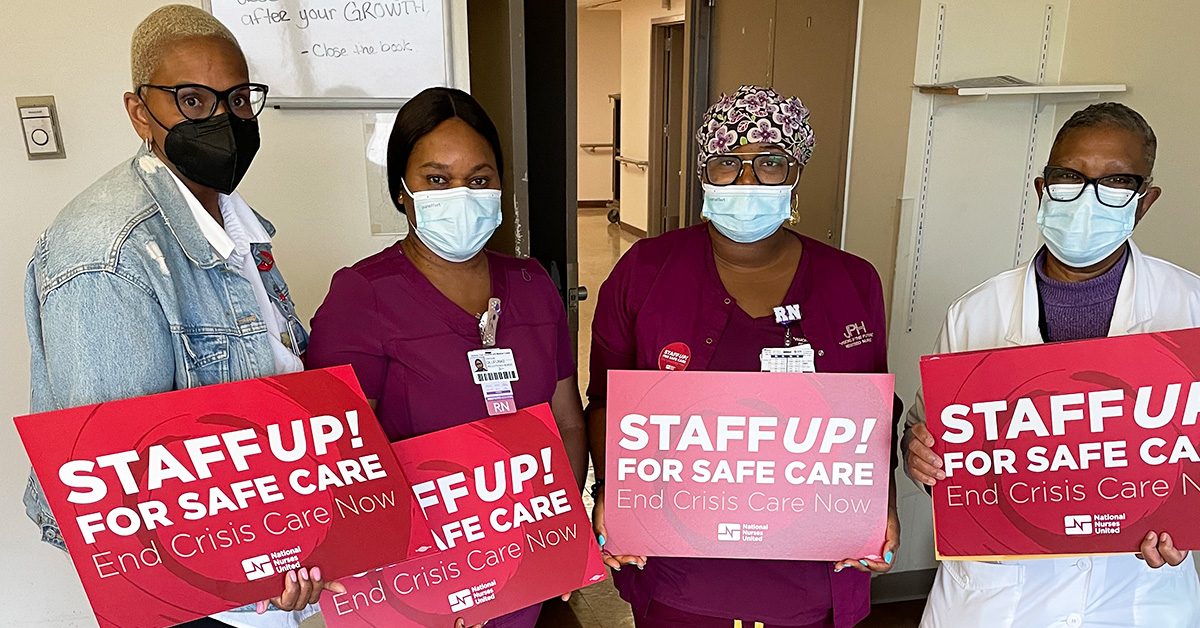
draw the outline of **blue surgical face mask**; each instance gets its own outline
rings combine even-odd
[[[458,263],[465,262],[478,254],[502,221],[501,202],[501,191],[493,189],[474,189],[463,187],[449,189],[412,192],[404,182],[403,187],[413,201],[416,235],[430,250],[447,261]]]
[[[1139,203],[1144,194],[1135,195],[1120,207],[1110,207],[1100,203],[1094,190],[1085,188],[1074,201],[1054,201],[1046,191],[1042,195],[1037,220],[1048,249],[1055,258],[1074,268],[1086,268],[1102,261],[1121,247],[1131,237],[1136,221],[1136,214]],[[1099,194],[1116,202],[1129,192],[1122,190],[1112,190],[1100,185]]]
[[[760,241],[774,234],[790,216],[790,200],[794,186],[766,185],[734,185],[718,186],[703,184],[704,197],[702,215],[710,221],[722,235],[736,242],[749,243]]]

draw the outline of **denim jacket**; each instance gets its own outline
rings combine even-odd
[[[164,164],[144,148],[133,159],[110,171],[68,204],[36,244],[25,282],[26,323],[31,349],[31,411],[42,412],[181,389],[273,375],[275,368],[267,328],[249,282],[213,250]],[[308,341],[277,265],[272,262],[259,265],[267,293],[288,321],[288,334],[298,354],[302,354]],[[28,516],[40,527],[43,540],[65,549],[62,537],[35,476],[31,473],[24,500]],[[272,260],[269,245],[254,245],[255,259]],[[272,225],[258,217],[269,234],[275,234]]]

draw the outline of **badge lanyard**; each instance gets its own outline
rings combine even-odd
[[[815,352],[801,330],[799,338],[792,335],[792,325],[800,322],[803,318],[799,303],[775,308],[776,322],[784,327],[784,346],[780,348],[763,348],[760,353],[760,371],[767,372],[815,373]]]
[[[480,317],[479,325],[480,341],[484,348],[467,352],[468,362],[474,383],[480,386],[482,391],[489,416],[516,413],[512,382],[520,380],[512,349],[495,347],[497,335],[498,322],[501,312],[501,300],[492,296],[488,303],[487,309]]]

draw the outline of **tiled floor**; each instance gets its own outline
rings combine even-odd
[[[579,213],[577,237],[578,242],[579,284],[588,288],[589,299],[580,303],[579,324],[578,370],[581,395],[586,393],[590,352],[590,331],[600,287],[618,260],[637,239],[621,230],[618,225],[609,223],[605,209],[581,209]],[[606,581],[585,589],[573,596],[569,604],[552,603],[545,605],[538,628],[632,628],[633,622],[628,605],[620,599],[611,583]],[[585,505],[590,509],[592,505],[590,495],[584,494]],[[588,485],[594,480],[589,472]]]
[[[588,287],[589,298],[580,303],[579,322],[579,381],[581,393],[586,391],[590,350],[590,332],[596,304],[601,286],[619,259],[638,238],[621,231],[618,225],[607,222],[606,209],[580,209],[577,226],[579,285]]]

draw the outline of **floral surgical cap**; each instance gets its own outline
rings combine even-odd
[[[709,158],[727,153],[742,145],[755,143],[778,144],[804,167],[811,156],[815,145],[815,135],[808,121],[810,112],[797,97],[783,99],[774,89],[755,86],[742,86],[733,95],[724,95],[706,112],[696,136],[699,147],[698,169],[702,172],[704,165]]]

